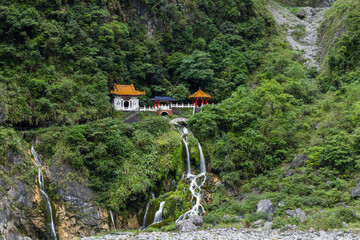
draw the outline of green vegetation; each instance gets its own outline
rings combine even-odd
[[[221,0],[217,1],[201,0],[176,2],[163,0],[117,1],[20,1],[6,0],[0,7],[0,125],[0,160],[5,166],[8,150],[27,156],[28,146],[14,127],[38,128],[24,133],[28,142],[39,139],[38,152],[48,161],[53,158],[57,164],[68,164],[79,174],[66,176],[87,184],[97,193],[99,205],[124,213],[124,209],[139,212],[153,190],[159,198],[150,202],[148,225],[161,201],[166,201],[164,208],[165,222],[151,227],[169,231],[175,229],[174,220],[190,207],[188,191],[182,192],[185,183],[181,179],[184,151],[180,137],[165,119],[142,113],[140,123],[124,124],[120,119],[123,115],[116,113],[110,103],[108,93],[113,83],[134,83],[137,89],[147,91],[140,100],[142,105],[150,104],[145,100],[156,95],[167,95],[179,101],[187,101],[188,95],[200,87],[213,96],[212,100],[220,104],[205,106],[200,113],[193,115],[189,109],[182,112],[189,118],[188,124],[195,137],[201,141],[211,175],[221,176],[221,184],[208,183],[209,202],[204,205],[207,213],[204,219],[207,226],[226,224],[240,224],[237,216],[242,215],[241,225],[249,226],[255,220],[268,218],[263,213],[256,213],[256,203],[262,199],[269,199],[277,206],[273,218],[274,227],[284,227],[288,224],[296,224],[301,228],[325,229],[359,225],[360,201],[349,194],[359,176],[360,164],[360,58],[359,1],[339,0],[326,12],[320,30],[322,49],[319,56],[321,69],[306,69],[301,63],[298,53],[293,52],[275,24],[263,0]],[[302,208],[309,217],[303,222],[296,218],[287,218],[285,210]],[[192,136],[188,140],[193,165],[199,166],[197,142]],[[32,170],[26,162],[14,169],[29,183]],[[293,165],[293,159],[299,154],[304,154],[308,160],[301,165]],[[289,1],[291,11],[296,14],[298,4],[305,1]],[[304,33],[304,28],[300,27],[293,37],[300,38]],[[177,189],[170,185],[173,179],[179,182]],[[48,184],[49,192],[55,192],[55,186]],[[285,176],[291,165],[292,175]],[[10,177],[2,171],[1,176]],[[226,213],[230,218],[222,219]]]
[[[1,93],[0,102],[5,104],[4,110],[8,124],[19,126],[49,126],[55,124],[63,124],[70,125],[111,116],[113,112],[107,94],[113,83],[134,83],[137,89],[146,91],[147,95],[142,98],[142,104],[147,104],[146,99],[155,95],[168,95],[184,102],[190,93],[201,88],[213,95],[215,102],[227,98],[236,87],[246,82],[248,73],[254,71],[259,63],[261,52],[267,44],[265,37],[270,31],[271,20],[265,10],[259,8],[262,2],[248,0],[242,1],[192,1],[179,4],[171,1],[126,1],[122,2],[106,1],[51,2],[37,1],[33,2],[7,0],[0,7],[0,82]],[[153,18],[149,19],[140,12],[152,11]],[[146,27],[144,22],[150,22],[150,26]]]
[[[38,147],[38,151],[42,153],[45,159],[55,159],[57,164],[67,164],[73,167],[84,178],[88,179],[90,187],[98,193],[98,201],[103,206],[115,210],[142,207],[142,202],[152,190],[154,191],[159,183],[168,177],[180,179],[183,165],[181,155],[182,142],[178,133],[169,124],[167,119],[155,117],[150,118],[133,125],[125,124],[118,120],[107,119],[87,124],[68,127],[58,127],[32,132],[32,135],[39,136],[42,140]]]

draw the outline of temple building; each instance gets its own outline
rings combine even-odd
[[[200,87],[199,90],[193,94],[188,97],[191,98],[192,98],[192,105],[194,105],[196,107],[201,106],[205,104],[208,104],[208,99],[212,96],[202,91]],[[200,102],[201,99],[201,104]]]
[[[112,90],[110,91],[109,95],[113,96],[112,97],[112,102],[116,110],[123,111],[134,111],[138,109],[140,107],[139,102],[139,96],[144,95],[145,95],[145,91],[136,91],[133,84],[127,85],[120,85],[115,83]]]

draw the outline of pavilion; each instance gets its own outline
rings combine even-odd
[[[154,109],[158,109],[158,115],[165,115],[163,114],[171,115],[172,113],[171,106],[171,102],[174,102],[175,100],[175,99],[168,97],[155,96],[155,97],[148,100],[148,101],[152,102],[151,101],[155,102],[153,104]],[[161,106],[159,105],[160,101],[162,103],[166,103],[165,106]],[[168,108],[167,106],[168,104]]]
[[[202,91],[200,87],[199,90],[193,94],[188,97],[193,99],[192,102],[192,106],[193,104],[196,108],[198,105],[198,100],[202,99],[202,104],[201,106],[205,105],[204,104],[204,100],[206,100],[205,104],[208,104],[208,99],[212,96]],[[194,101],[195,98],[195,103]]]
[[[139,101],[139,96],[145,95],[145,91],[136,91],[133,84],[127,85],[120,85],[115,83],[112,90],[110,91],[109,95],[113,96],[112,97],[113,104],[116,110],[123,111],[135,111],[140,108]]]

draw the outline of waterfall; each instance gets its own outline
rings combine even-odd
[[[113,216],[112,210],[110,208],[109,212],[113,226],[115,231],[116,231],[116,227]]]
[[[160,204],[159,210],[155,213],[155,215],[154,219],[153,224],[158,223],[162,221],[162,213],[165,202],[166,201],[162,201]]]
[[[151,191],[152,199],[156,199],[156,197],[154,193],[152,192]]]
[[[143,223],[139,230],[142,231],[146,229],[146,221],[147,215],[149,208],[150,204],[150,200],[147,204],[145,214],[143,218]]]
[[[189,189],[191,193],[192,197],[196,199],[195,203],[190,210],[186,212],[177,219],[176,222],[180,220],[182,220],[194,215],[200,215],[204,212],[204,208],[200,203],[202,198],[201,193],[201,188],[204,184],[206,180],[206,170],[205,159],[202,148],[200,142],[198,142],[198,146],[200,159],[200,174],[196,175],[191,174],[190,161],[190,156],[189,152],[188,145],[184,138],[185,133],[189,134],[188,130],[184,127],[178,125],[179,131],[186,148],[188,164],[188,173],[186,178],[190,181],[190,184]],[[183,194],[185,189],[184,187]],[[200,181],[199,183],[198,185],[198,181]]]
[[[200,142],[198,142],[198,146],[200,159],[200,173],[206,173],[205,159],[202,148]]]
[[[186,148],[187,158],[187,166],[188,172],[187,170],[188,175],[191,175],[191,171],[190,158],[189,148],[187,143],[183,137],[182,139]]]
[[[38,177],[40,193],[42,198],[44,202],[44,204],[49,216],[50,216],[50,222],[48,226],[47,227],[49,228],[50,232],[50,237],[55,240],[57,240],[55,225],[53,220],[53,216],[51,203],[49,198],[45,191],[44,180],[43,174],[41,168],[43,165],[42,166],[42,161],[40,157],[36,152],[33,145],[31,147],[31,152],[37,164],[38,170]]]

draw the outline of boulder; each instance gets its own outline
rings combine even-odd
[[[223,217],[222,217],[224,221],[230,221],[232,219],[230,215],[223,215]]]
[[[308,157],[304,154],[299,154],[295,156],[293,161],[291,165],[292,168],[295,168],[303,166],[308,159]]]
[[[302,209],[298,208],[299,209],[294,210],[296,211],[292,210],[286,210],[286,214],[290,217],[298,217],[302,223],[307,217],[305,213],[304,213]]]
[[[264,227],[264,229],[269,230],[272,228],[273,223],[271,222],[265,222]]]
[[[180,233],[185,232],[192,232],[198,230],[198,227],[194,225],[190,219],[184,219],[186,220],[181,220],[176,223],[177,227],[178,225],[179,231]]]
[[[193,216],[192,216],[189,218],[194,225],[199,227],[203,225],[203,218],[201,216],[195,215]]]
[[[360,195],[360,183],[359,183],[351,190],[350,195],[355,198],[355,197],[359,197]]]
[[[296,14],[297,17],[301,19],[303,19],[305,17],[306,13],[303,11],[298,11]]]
[[[295,174],[292,170],[288,170],[284,175],[284,178],[292,176]]]
[[[267,199],[262,199],[264,200],[260,200],[257,204],[257,212],[264,212],[268,215],[273,214],[275,210],[275,209],[271,201]]]

